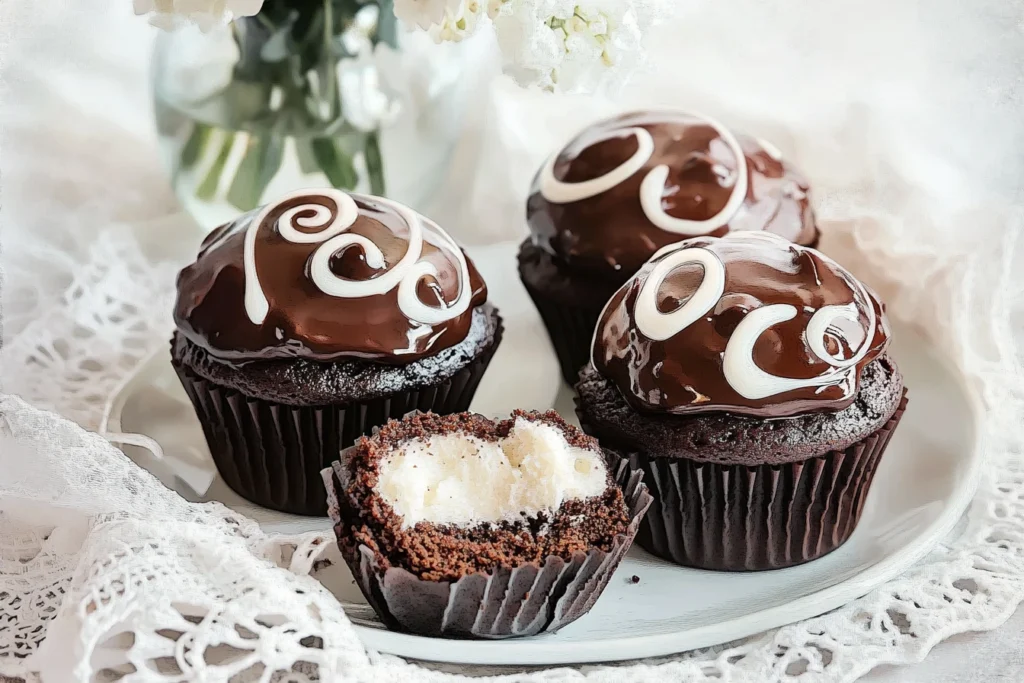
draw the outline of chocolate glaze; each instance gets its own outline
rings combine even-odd
[[[418,392],[429,393],[433,387],[453,381],[479,363],[493,355],[503,335],[503,323],[495,308],[488,302],[473,310],[473,322],[465,339],[432,355],[404,364],[386,364],[358,358],[342,358],[329,363],[303,358],[275,359],[247,364],[243,372],[232,363],[219,359],[178,332],[173,335],[171,342],[172,362],[182,366],[221,389],[237,391],[247,398],[292,406],[342,406]],[[442,408],[434,406],[436,413]]]
[[[554,171],[557,180],[576,183],[599,177],[618,167],[638,151],[638,140],[625,129],[641,126],[652,134],[655,150],[642,169],[608,191],[586,199],[565,204],[551,203],[540,193],[540,174],[535,178],[527,206],[527,217],[534,243],[551,252],[565,267],[602,275],[614,274],[624,282],[658,249],[686,237],[657,228],[644,213],[639,199],[642,180],[653,167],[664,164],[670,167],[662,206],[671,217],[705,221],[722,210],[730,198],[736,178],[737,159],[713,127],[700,119],[684,113],[635,112],[604,121],[587,128],[560,152]],[[727,225],[709,234],[720,237],[730,231],[761,230],[771,231],[799,244],[813,245],[818,234],[808,196],[809,185],[802,175],[754,137],[736,135],[745,154],[749,177],[746,199]]]
[[[654,258],[611,298],[601,316],[594,338],[592,360],[597,371],[616,385],[626,401],[639,411],[681,414],[725,412],[762,417],[786,417],[817,410],[840,411],[854,402],[862,370],[887,349],[890,329],[879,299],[843,268],[815,250],[762,234],[733,234],[723,238],[705,237],[688,240]],[[840,318],[830,324],[824,337],[825,350],[839,360],[851,359],[865,342],[870,346],[845,381],[822,387],[796,388],[760,398],[745,398],[726,376],[724,357],[737,326],[751,311],[772,304],[789,304],[796,308],[795,318],[771,326],[754,341],[752,356],[757,368],[782,378],[815,378],[836,370],[811,351],[806,332],[811,316],[823,306],[850,304],[856,304],[857,322]],[[696,247],[712,253],[724,267],[724,292],[707,313],[663,341],[653,341],[638,328],[636,306],[640,292],[657,264],[672,253]],[[662,314],[675,311],[692,297],[705,278],[704,266],[690,263],[672,270],[656,291],[655,303]],[[869,326],[872,309],[875,323]]]
[[[722,412],[691,415],[678,415],[638,411],[626,401],[616,386],[592,367],[583,368],[576,386],[577,415],[584,431],[598,439],[604,448],[621,453],[644,453],[646,457],[658,460],[689,460],[726,466],[778,466],[805,460],[852,447],[882,429],[897,411],[906,392],[902,375],[892,358],[885,354],[868,364],[861,375],[858,392],[851,404],[840,411],[814,411],[786,418],[767,419]]]
[[[253,211],[215,230],[204,241],[196,261],[178,275],[178,296],[173,318],[182,334],[220,360],[238,363],[256,360],[299,358],[326,361],[346,357],[367,359],[386,364],[407,364],[458,344],[468,335],[475,308],[486,301],[486,285],[468,257],[469,283],[472,295],[469,309],[442,323],[426,324],[409,319],[398,306],[398,289],[359,298],[341,298],[325,294],[310,277],[310,261],[320,243],[292,243],[282,236],[277,224],[283,213],[297,206],[315,204],[329,208],[333,217],[338,215],[338,204],[331,198],[314,190],[305,195],[288,197],[273,208],[256,231],[254,254],[255,268],[270,310],[261,324],[254,323],[246,313],[245,296],[244,244],[247,227],[261,212]],[[336,276],[359,282],[370,280],[393,268],[409,247],[409,225],[391,202],[353,193],[359,216],[345,232],[364,236],[380,248],[387,268],[378,270],[368,265],[363,248],[354,246],[332,255],[329,268]],[[460,290],[459,267],[450,251],[438,246],[443,243],[439,227],[422,217],[424,243],[420,259],[436,266],[438,277],[426,275],[415,286],[419,300],[438,309],[455,302]],[[298,214],[294,229],[308,234],[318,230],[304,228],[300,222],[313,216],[312,209]]]

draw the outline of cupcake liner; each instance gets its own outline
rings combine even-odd
[[[453,583],[423,580],[403,568],[392,567],[382,571],[371,549],[364,545],[353,547],[343,542],[349,521],[357,516],[342,497],[347,474],[340,461],[322,472],[328,493],[328,506],[342,553],[367,601],[389,629],[433,637],[491,639],[536,635],[543,632],[554,632],[579,618],[593,606],[631,545],[652,498],[642,481],[643,475],[618,458],[608,458],[616,479],[621,482],[631,521],[625,534],[616,536],[609,551],[594,550],[576,553],[569,561],[550,555],[541,563],[524,563],[514,567],[502,567],[489,574],[470,574]]]
[[[266,508],[300,515],[325,516],[328,507],[320,471],[338,457],[340,451],[374,428],[414,410],[444,414],[466,411],[501,340],[502,327],[499,320],[493,343],[473,361],[446,381],[434,385],[361,402],[321,406],[291,406],[251,397],[211,382],[178,363],[173,365],[196,411],[218,471],[229,487],[244,498]]]
[[[549,293],[540,290],[531,285],[525,278],[521,278],[525,288],[532,300],[547,330],[558,359],[564,380],[572,386],[577,382],[580,369],[590,362],[594,330],[604,306],[604,300],[598,305],[591,301],[568,303],[551,297]]]
[[[643,473],[654,500],[637,536],[637,543],[649,552],[680,565],[710,570],[745,571],[785,568],[820,558],[848,541],[861,516],[865,500],[881,458],[906,408],[906,389],[896,413],[878,430],[852,446],[802,461],[779,465],[746,466],[703,463],[686,459],[649,458],[639,453],[607,450]]]

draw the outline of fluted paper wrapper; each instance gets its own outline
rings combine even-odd
[[[879,463],[907,405],[906,391],[894,415],[878,430],[852,446],[809,459],[781,465],[729,466],[683,459],[651,458],[639,453],[608,451],[641,471],[654,499],[637,536],[637,543],[649,552],[680,565],[710,570],[747,571],[789,567],[820,558],[844,544],[852,534],[862,514],[865,501]]]
[[[552,298],[544,292],[533,287],[525,278],[521,278],[524,286],[531,298],[547,330],[558,359],[563,377],[568,384],[573,385],[578,381],[580,369],[590,362],[593,334],[605,302],[596,305],[591,302],[566,303]]]
[[[445,382],[368,401],[326,406],[291,406],[246,396],[235,390],[217,385],[176,362],[175,369],[196,411],[218,471],[229,487],[244,498],[266,508],[300,515],[325,516],[327,512],[326,496],[320,472],[338,457],[338,453],[372,430],[413,410],[446,414],[466,411],[501,339],[501,324],[489,349]]]
[[[432,637],[491,639],[527,636],[556,631],[587,613],[598,599],[631,545],[644,514],[652,501],[639,471],[631,470],[625,461],[613,457],[610,462],[617,480],[622,482],[624,498],[632,520],[625,534],[616,536],[609,551],[593,550],[577,553],[568,561],[552,555],[541,564],[526,563],[513,567],[502,567],[489,574],[472,574],[453,582],[425,581],[405,569],[392,567],[382,571],[370,549],[363,544],[353,548],[343,543],[343,536],[356,517],[342,499],[346,474],[341,462],[322,472],[328,493],[328,506],[342,553],[366,599],[388,629]]]

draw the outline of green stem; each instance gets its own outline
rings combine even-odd
[[[178,163],[173,170],[172,182],[176,182],[182,172],[190,170],[198,161],[202,152],[206,145],[210,132],[209,127],[194,120],[191,132],[187,141],[178,156]]]
[[[255,18],[266,28],[270,31],[274,31],[277,27],[270,19],[266,17],[264,13],[258,13]]]
[[[213,128],[197,122],[197,127],[179,155],[181,167],[198,165],[202,152],[217,143],[216,157],[194,192],[200,200],[213,201],[223,181],[229,181],[226,200],[241,209],[252,207],[280,168],[285,139],[294,136],[304,173],[318,166],[334,186],[349,189],[357,187],[361,179],[353,161],[363,152],[367,184],[373,194],[383,195],[386,187],[378,132],[360,133],[343,120],[344,111],[336,59],[347,55],[335,32],[364,5],[357,0],[340,4],[337,0],[324,0],[297,8],[291,5],[280,5],[281,13],[260,12],[246,31],[231,27],[243,55],[250,59],[235,68],[239,88],[229,91],[236,100],[248,105],[246,123],[229,125],[249,131],[245,150],[234,178],[223,178],[237,133],[225,131],[226,138],[217,141]],[[391,0],[378,0],[381,12],[373,42],[396,43],[397,39]],[[256,41],[275,40],[289,46],[286,50],[260,50]],[[279,109],[270,110],[270,94],[278,89],[283,100]],[[314,90],[310,71],[317,71],[319,87]],[[259,84],[267,85],[262,94],[252,86]],[[264,59],[264,52],[278,56]]]
[[[217,157],[205,176],[203,180],[197,188],[195,193],[198,198],[205,201],[212,201],[216,194],[226,162],[235,143],[235,135],[230,133],[226,133],[225,138]],[[197,125],[205,125],[198,122]]]
[[[357,186],[359,179],[358,173],[352,162],[352,157],[343,149],[339,148],[337,140],[327,137],[315,138],[310,141],[310,148],[320,169],[328,179],[332,186],[339,189],[353,189]]]
[[[329,105],[329,111],[328,120],[332,120],[337,115],[335,107],[336,76],[335,69],[331,68],[333,60],[333,52],[331,48],[334,22],[333,15],[333,0],[324,0],[324,12],[323,45],[324,52],[321,61],[327,65],[322,75],[325,98]]]
[[[383,161],[379,145],[378,132],[375,131],[367,134],[365,146],[365,157],[368,176],[371,188],[371,194],[383,196],[385,192],[385,185]]]
[[[376,38],[378,42],[382,42],[393,48],[398,48],[398,33],[397,18],[394,13],[393,0],[379,0],[380,8],[378,16],[378,21]]]

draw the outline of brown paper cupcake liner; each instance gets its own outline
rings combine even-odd
[[[653,554],[683,566],[713,570],[746,571],[782,568],[805,563],[830,553],[848,540],[861,517],[865,500],[881,458],[906,408],[906,389],[897,411],[880,429],[854,445],[813,458],[783,465],[729,466],[682,459],[650,458],[638,453],[609,451],[643,472],[654,501],[637,534],[637,543]]]
[[[462,412],[468,409],[477,388],[501,340],[502,327],[499,322],[494,341],[487,350],[445,382],[362,402],[322,406],[290,406],[247,396],[235,390],[217,385],[176,362],[174,367],[196,411],[218,471],[229,487],[244,498],[266,508],[300,515],[325,516],[327,511],[326,497],[320,472],[339,456],[340,451],[374,428],[414,410],[444,414]]]
[[[580,369],[590,362],[593,334],[604,304],[596,305],[591,302],[584,302],[568,304],[562,301],[556,300],[530,285],[524,277],[523,284],[535,305],[547,330],[558,359],[564,380],[572,386],[578,381]]]
[[[631,521],[625,534],[616,536],[609,552],[596,549],[577,553],[569,560],[549,555],[542,564],[525,563],[515,567],[502,567],[490,574],[471,574],[453,583],[423,580],[403,568],[392,567],[382,571],[370,549],[366,545],[347,546],[342,536],[355,515],[339,497],[346,474],[340,461],[322,472],[328,493],[328,506],[343,555],[365,597],[387,628],[431,637],[493,639],[527,636],[556,631],[588,612],[599,597],[636,536],[642,518],[652,500],[639,471],[631,470],[627,462],[617,458],[608,458],[616,479],[621,482]]]

